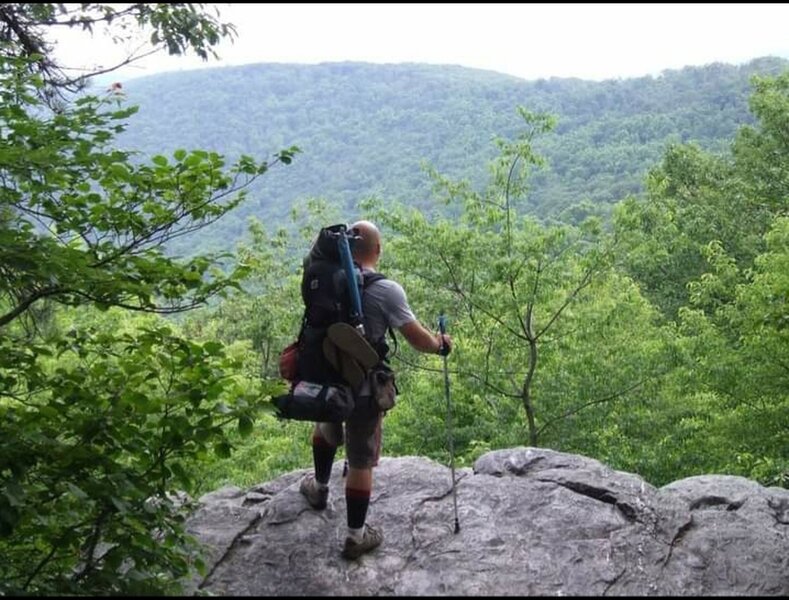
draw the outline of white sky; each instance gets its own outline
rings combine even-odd
[[[204,62],[195,56],[169,57],[163,52],[112,75],[119,80],[166,71],[267,62],[316,64],[321,62],[358,61],[377,63],[413,62],[460,65],[505,73],[529,80],[555,76],[597,80],[659,74],[662,70],[720,62],[738,64],[766,55],[789,58],[789,4],[703,4],[608,4],[460,4],[391,3],[387,4],[306,4],[211,4],[219,9],[222,21],[235,23],[238,35],[234,42],[224,41],[216,48],[222,60]],[[121,53],[100,33],[86,44],[84,33],[70,30],[62,35],[58,55],[65,65],[109,65],[109,60]]]

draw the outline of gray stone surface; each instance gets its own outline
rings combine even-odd
[[[525,447],[491,452],[479,458],[472,469],[456,469],[460,532],[455,534],[450,470],[441,464],[419,457],[383,458],[374,473],[375,484],[367,521],[382,527],[385,537],[382,546],[354,563],[340,558],[346,520],[341,462],[334,464],[328,509],[315,512],[297,490],[303,471],[294,472],[248,490],[226,488],[200,498],[200,507],[188,521],[189,530],[207,545],[209,573],[203,580],[193,581],[189,591],[221,595],[399,595],[586,595],[724,595],[785,596],[789,594],[789,490],[765,487],[744,478],[713,475],[687,478],[657,489],[635,475],[613,470],[593,459],[542,449]]]

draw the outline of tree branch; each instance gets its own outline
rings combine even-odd
[[[651,378],[644,378],[626,389],[612,394],[603,398],[596,399],[582,404],[553,419],[546,421],[537,431],[538,435],[547,428],[555,423],[594,405],[601,404],[614,400],[638,388]]]

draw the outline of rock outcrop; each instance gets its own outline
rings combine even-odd
[[[714,475],[690,477],[656,489],[636,475],[613,470],[593,459],[536,448],[517,448],[490,452],[479,458],[473,468],[456,469],[456,492],[460,529],[456,534],[450,469],[433,461],[418,457],[383,458],[376,471],[368,521],[381,527],[386,538],[380,548],[352,563],[340,557],[346,520],[341,463],[334,465],[328,509],[315,512],[298,492],[298,482],[305,471],[292,472],[250,489],[224,488],[200,498],[200,507],[188,521],[188,529],[207,545],[208,575],[190,586],[218,595],[585,595],[720,595],[789,596],[789,490],[765,487],[742,477]]]

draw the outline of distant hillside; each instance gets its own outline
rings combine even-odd
[[[141,106],[120,143],[147,153],[170,152],[180,147],[212,149],[232,157],[244,152],[262,158],[294,143],[303,150],[291,166],[271,171],[251,193],[249,201],[197,238],[182,240],[186,251],[194,245],[227,249],[245,232],[247,215],[284,220],[293,201],[318,196],[344,205],[351,219],[358,201],[372,196],[427,208],[430,204],[430,182],[419,165],[425,160],[445,174],[482,183],[487,175],[485,164],[493,155],[492,137],[513,135],[518,125],[515,106],[553,113],[560,119],[556,130],[536,146],[549,161],[549,168],[535,176],[529,210],[538,216],[573,219],[573,207],[588,199],[603,213],[626,194],[640,191],[644,174],[660,157],[668,141],[694,141],[711,150],[723,150],[739,126],[752,120],[747,109],[751,75],[781,72],[789,67],[789,61],[764,57],[742,66],[716,64],[664,72],[661,76],[598,82],[556,78],[527,81],[496,73],[454,66],[430,66],[418,64],[380,65],[357,63],[329,63],[318,65],[265,64],[204,69],[143,77],[124,83],[129,103]]]

